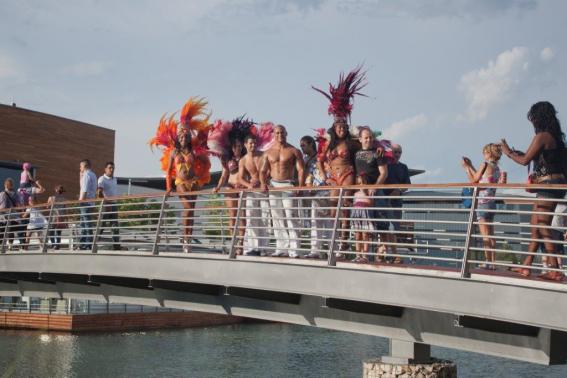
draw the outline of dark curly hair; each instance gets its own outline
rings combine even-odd
[[[338,137],[335,131],[335,126],[338,124],[344,124],[347,128],[345,140],[349,143],[351,138],[348,124],[346,121],[340,120],[339,121],[335,121],[332,125],[327,131],[330,136],[329,146],[328,147],[328,151],[331,151],[335,149],[338,143]]]
[[[548,132],[554,137],[559,147],[564,148],[565,146],[565,134],[562,132],[560,123],[557,117],[556,118],[557,112],[552,103],[545,101],[534,103],[527,114],[527,119],[533,124],[536,135],[541,132]]]

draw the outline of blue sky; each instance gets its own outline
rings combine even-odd
[[[533,133],[525,114],[535,101],[546,100],[554,103],[564,124],[567,120],[567,79],[566,48],[567,2],[559,0],[436,0],[424,1],[402,0],[313,0],[103,1],[0,1],[0,101],[116,129],[116,159],[118,176],[159,176],[159,157],[146,146],[162,113],[177,111],[190,96],[205,96],[209,101],[214,118],[233,118],[245,113],[256,120],[286,124],[292,144],[314,128],[330,126],[326,100],[309,86],[325,87],[329,81],[336,81],[338,74],[363,62],[368,71],[367,98],[356,98],[352,119],[354,124],[368,124],[404,146],[403,160],[411,167],[428,170],[416,182],[461,182],[466,180],[459,161],[464,154],[478,164],[484,144],[505,138],[518,149],[525,149]],[[503,158],[502,165],[512,181],[525,182],[526,170]]]

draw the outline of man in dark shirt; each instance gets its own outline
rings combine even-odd
[[[0,194],[0,209],[4,210],[0,214],[0,249],[7,248],[10,241],[11,241],[12,246],[14,241],[14,234],[19,231],[17,218],[21,217],[21,212],[14,212],[10,215],[6,210],[14,207],[18,207],[23,205],[21,198],[18,193],[14,189],[14,183],[11,178],[7,178],[4,183],[4,190]],[[6,235],[7,240],[3,240],[4,234]]]
[[[397,144],[392,144],[392,151],[395,161],[394,163],[388,164],[388,176],[385,184],[411,184],[408,167],[403,163],[399,162],[402,154],[402,150],[401,146]],[[403,202],[401,198],[390,198],[390,204],[391,210],[388,218],[400,220],[402,217],[402,208]],[[401,196],[407,189],[395,189],[391,190],[388,190],[386,194],[395,197]],[[392,224],[395,231],[400,231],[400,221],[393,221]],[[395,258],[394,263],[401,263],[401,258]],[[393,246],[392,250],[395,250],[395,246]],[[394,233],[394,239],[396,236]]]

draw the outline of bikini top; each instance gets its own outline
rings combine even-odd
[[[350,157],[350,153],[348,149],[337,152],[336,150],[328,151],[327,154],[327,158],[330,162],[331,161],[338,157],[345,159],[349,158]]]
[[[227,164],[227,166],[228,170],[231,175],[237,173],[239,169],[239,159],[234,158],[230,160],[229,160]]]
[[[175,160],[175,165],[177,173],[184,172],[189,173],[192,164],[191,161],[192,161],[191,154],[186,155],[180,152],[176,157]]]

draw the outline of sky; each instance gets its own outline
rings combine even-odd
[[[543,100],[553,102],[564,125],[567,121],[567,2],[560,0],[249,0],[165,1],[135,0],[90,0],[60,1],[0,0],[0,102],[91,123],[116,130],[116,175],[121,176],[160,176],[159,155],[147,146],[163,113],[177,112],[191,95],[207,98],[213,119],[232,119],[244,114],[259,122],[270,121],[287,126],[289,142],[297,146],[301,136],[314,133],[312,129],[331,126],[326,98],[311,89],[311,85],[323,88],[360,63],[367,69],[366,97],[356,97],[351,123],[368,125],[404,147],[402,160],[411,168],[426,169],[426,173],[416,177],[414,182],[425,183],[466,182],[466,177],[460,165],[461,156],[469,156],[475,164],[481,163],[483,145],[505,138],[511,146],[525,151],[534,133],[525,115],[533,103]],[[508,172],[509,182],[525,182],[527,171],[503,156],[500,167]]]

